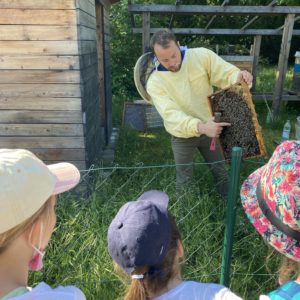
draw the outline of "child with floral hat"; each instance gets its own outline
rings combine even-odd
[[[152,190],[144,193],[135,201],[128,202],[122,206],[110,225],[108,231],[108,247],[109,253],[115,262],[127,273],[131,276],[131,284],[124,299],[127,300],[195,300],[242,300],[227,288],[219,284],[207,283],[203,283],[192,281],[183,281],[181,277],[180,260],[183,256],[183,248],[179,231],[174,219],[168,211],[168,206],[169,198],[164,192]]]
[[[80,179],[80,174],[77,168],[69,163],[60,163],[47,166],[33,154],[26,150],[0,149],[0,299],[29,300],[37,299],[46,300],[86,300],[84,294],[78,289],[72,286],[53,288],[42,282],[32,289],[27,287],[29,270],[37,271],[43,267],[43,256],[54,229],[56,221],[55,207],[57,199],[57,195],[66,191],[77,185]]]
[[[270,245],[283,255],[282,265],[279,271],[279,279],[280,287],[266,296],[261,296],[259,300],[286,300],[284,299],[296,300],[300,299],[300,141],[285,141],[276,148],[268,163],[251,174],[244,182],[241,189],[241,201],[248,218],[254,227]],[[292,274],[296,278],[292,281]]]

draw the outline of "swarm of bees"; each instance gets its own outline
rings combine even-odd
[[[259,125],[249,89],[246,84],[237,84],[231,86],[228,88],[217,92],[209,96],[209,100],[212,112],[212,114],[219,113],[219,122],[228,122],[232,125],[224,128],[220,136],[220,142],[223,149],[224,158],[228,160],[231,156],[232,147],[241,147],[243,151],[243,157],[247,158],[259,156],[266,156],[266,150],[261,132],[261,129]]]

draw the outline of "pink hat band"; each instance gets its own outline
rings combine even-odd
[[[51,173],[55,175],[57,180],[54,187],[53,194],[59,194],[69,190],[78,184],[80,180],[80,173],[78,169],[72,164],[64,162],[65,163],[60,163],[49,165],[47,165],[47,166]]]

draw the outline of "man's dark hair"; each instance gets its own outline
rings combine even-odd
[[[165,49],[169,47],[169,43],[172,41],[174,41],[177,45],[177,40],[175,36],[171,30],[167,29],[157,31],[151,38],[150,42],[150,46],[151,50],[154,54],[154,47],[155,45],[159,45],[163,48]]]

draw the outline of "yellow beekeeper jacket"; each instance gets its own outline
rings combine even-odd
[[[177,72],[164,71],[157,67],[149,77],[146,88],[148,93],[151,97],[153,103],[164,121],[164,126],[169,133],[174,136],[184,138],[199,136],[197,125],[199,121],[205,124],[212,115],[209,109],[207,96],[213,92],[212,86],[223,88],[235,83],[239,72],[238,68],[225,61],[209,49],[201,48],[187,49],[181,51],[183,58],[181,69]]]

